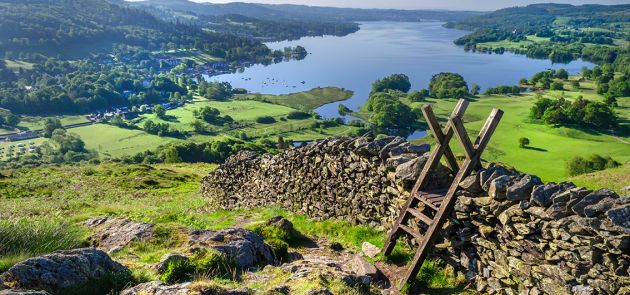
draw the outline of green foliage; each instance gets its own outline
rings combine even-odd
[[[290,257],[288,252],[289,244],[286,242],[282,240],[278,239],[265,239],[265,242],[270,245],[273,250],[276,257],[280,262],[284,262],[288,261]]]
[[[380,92],[384,92],[387,90],[397,90],[405,93],[409,91],[411,87],[411,83],[410,82],[409,77],[403,74],[395,74],[376,81],[372,84],[372,93]]]
[[[559,91],[564,90],[564,84],[561,82],[559,82],[555,81],[557,82],[552,82],[549,89]]]
[[[276,123],[276,119],[270,116],[263,116],[256,119],[256,122],[262,124],[271,124]]]
[[[433,76],[430,81],[429,88],[432,95],[437,98],[460,98],[467,97],[469,92],[468,86],[464,79],[461,75],[454,73],[440,73]]]
[[[175,143],[162,146],[152,151],[145,151],[129,157],[124,157],[117,160],[127,163],[195,163],[199,162],[212,163],[222,163],[227,157],[240,150],[248,150],[260,152],[272,151],[275,147],[273,141],[267,145],[233,139],[218,139],[203,143],[187,142]]]
[[[59,129],[63,129],[63,127],[61,121],[57,118],[48,118],[45,120],[44,127],[42,132],[42,136],[49,138],[50,138],[55,130]]]
[[[567,172],[570,176],[574,176],[617,167],[619,167],[621,164],[610,157],[604,157],[597,154],[592,154],[589,158],[585,158],[578,156],[575,157],[568,162],[566,168],[567,168]]]
[[[429,97],[429,91],[426,89],[420,89],[422,90],[414,91],[412,92],[407,95],[407,98],[412,102],[421,102],[425,100],[425,98]]]
[[[26,218],[9,218],[0,220],[0,272],[4,271],[16,262],[10,257],[20,257],[16,260],[22,260],[27,258],[52,252],[58,250],[72,249],[86,245],[83,230],[58,219],[30,217]],[[11,197],[5,194],[4,197]]]
[[[556,78],[565,80],[568,79],[569,75],[567,71],[564,69],[559,69],[556,73]]]
[[[220,111],[212,107],[206,106],[199,109],[195,109],[193,112],[193,116],[204,121],[211,124],[220,126],[226,124],[232,123],[234,121],[233,118],[228,115],[222,117]],[[195,127],[196,131],[199,128]]]
[[[527,138],[525,137],[521,137],[523,138],[519,138],[519,147],[524,148],[530,144],[530,140]]]
[[[159,118],[164,118],[166,114],[166,109],[160,104],[159,104],[153,108],[153,113]]]
[[[510,94],[519,94],[525,91],[525,88],[523,88],[519,86],[499,86],[497,87],[491,88],[487,88],[484,92],[485,95]]]
[[[352,113],[352,110],[343,104],[339,104],[338,107],[338,111],[339,115],[343,116],[347,116],[345,115]]]
[[[406,96],[405,93],[398,91],[390,91],[386,92],[377,92],[371,94],[365,107],[369,111],[371,111],[370,122],[379,127],[384,128],[404,130],[414,130],[418,125],[419,113],[413,110],[407,105],[403,103],[400,99]]]
[[[226,82],[217,82],[219,81],[208,82],[204,80],[199,84],[198,89],[199,94],[207,99],[212,100],[223,101],[229,99],[232,95],[232,87],[230,83]]]
[[[162,281],[173,284],[190,281],[197,276],[201,276],[213,278],[217,277],[231,279],[235,278],[237,268],[234,258],[214,250],[200,250],[192,255],[188,260],[176,260],[169,262],[164,272],[160,278]]]
[[[613,128],[617,126],[618,117],[609,106],[604,103],[591,101],[579,98],[572,102],[566,100],[562,98],[556,100],[552,100],[547,98],[539,98],[530,111],[530,117],[534,119],[541,119],[548,124],[562,125],[573,124],[602,129]]]
[[[5,109],[0,109],[0,126],[4,126],[15,127],[20,121],[20,117],[14,114],[10,111]]]
[[[175,260],[168,263],[166,269],[162,275],[161,274],[160,280],[171,284],[189,281],[192,279],[196,269],[195,265],[188,260]]]
[[[298,111],[293,111],[288,114],[287,113],[287,118],[293,120],[302,120],[307,119],[312,117],[312,114],[306,112]]]

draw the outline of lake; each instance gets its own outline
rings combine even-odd
[[[230,82],[233,86],[247,89],[251,92],[274,94],[282,94],[308,90],[315,87],[336,86],[354,91],[354,96],[342,103],[355,111],[366,102],[373,82],[377,79],[396,73],[403,73],[410,77],[413,89],[427,88],[432,75],[442,72],[455,72],[463,75],[470,87],[473,83],[480,84],[481,89],[503,85],[516,85],[521,78],[530,78],[533,74],[551,68],[555,69],[564,68],[572,74],[579,72],[584,65],[592,68],[593,64],[579,60],[566,64],[553,64],[548,60],[538,60],[510,53],[506,53],[502,55],[467,52],[461,47],[454,44],[454,40],[469,33],[465,31],[444,28],[440,22],[405,23],[397,22],[366,22],[361,25],[361,31],[344,37],[327,36],[323,37],[309,37],[294,41],[266,43],[271,49],[281,49],[288,46],[304,46],[310,54],[303,60],[296,60],[269,65],[254,65],[238,73],[216,76],[209,79]],[[326,118],[338,117],[337,108],[339,102],[323,106],[315,111]]]

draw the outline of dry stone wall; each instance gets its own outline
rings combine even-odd
[[[433,251],[433,255],[440,257],[467,274],[469,279],[474,280],[478,291],[493,294],[630,294],[630,197],[621,197],[612,191],[604,189],[594,191],[578,187],[571,183],[543,183],[537,176],[525,175],[499,165],[493,164],[466,179],[460,185],[457,203]],[[204,179],[202,187],[204,194],[216,208],[251,208],[275,205],[319,219],[336,218],[383,228],[390,227],[415,178],[426,161],[428,146],[413,146],[401,138],[390,137],[378,140],[362,137],[329,139],[300,148],[288,150],[278,155],[258,156],[252,153],[241,153],[234,156]],[[430,180],[431,186],[442,187],[450,183],[451,177],[442,166]]]
[[[275,156],[265,155],[260,157],[250,152],[241,152],[231,157],[221,166],[204,178],[202,188],[204,194],[216,208],[232,209],[237,208],[252,208],[276,205],[298,213],[302,213],[318,219],[338,218],[357,224],[365,224],[374,226],[389,225],[397,215],[399,206],[405,201],[409,188],[417,177],[426,160],[429,145],[412,145],[400,137],[389,137],[377,140],[367,137],[326,139],[303,147],[288,150]],[[446,169],[441,167],[431,183],[434,186],[442,186],[449,182],[450,177]]]

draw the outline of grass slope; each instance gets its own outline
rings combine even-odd
[[[0,251],[0,272],[23,259],[57,250],[85,246],[89,232],[85,225],[86,220],[101,216],[123,217],[156,225],[154,238],[149,241],[131,244],[113,255],[115,259],[130,267],[138,281],[158,279],[150,265],[157,262],[164,254],[185,250],[187,246],[180,236],[181,228],[218,230],[233,227],[256,228],[273,216],[282,215],[291,220],[298,231],[312,239],[323,238],[341,243],[347,249],[359,252],[362,241],[368,241],[382,247],[386,233],[367,226],[353,226],[338,220],[314,221],[303,215],[289,213],[279,208],[265,208],[249,210],[213,210],[207,206],[207,201],[200,193],[200,179],[217,166],[206,164],[171,164],[149,165],[100,164],[100,165],[67,166],[1,171],[6,177],[0,180],[0,233],[11,232],[13,237],[9,241],[0,236]],[[461,278],[445,268],[441,262],[430,260],[425,263],[418,280],[439,294],[461,284]],[[231,286],[262,288],[260,280],[249,280],[247,276],[240,282],[213,280],[209,283]],[[407,249],[397,248],[396,253],[403,259],[410,259],[413,253]],[[274,278],[281,281],[288,280],[290,274],[274,273]],[[301,284],[294,290],[307,289],[311,285],[296,281],[291,284]]]
[[[619,137],[608,134],[598,133],[591,130],[585,130],[563,127],[554,127],[531,121],[528,116],[530,108],[536,100],[535,94],[526,94],[518,96],[481,96],[471,103],[464,118],[470,136],[475,138],[492,108],[497,107],[505,112],[503,118],[483,156],[486,161],[506,163],[524,172],[540,176],[545,181],[564,181],[568,177],[565,170],[566,162],[575,156],[586,156],[596,153],[606,156],[610,156],[617,160],[624,163],[630,160],[630,137]],[[430,99],[426,102],[432,104],[437,115],[441,118],[447,118],[456,104],[456,99],[446,99],[440,100]],[[619,99],[621,105],[620,114],[626,116],[630,103],[630,98]],[[530,139],[530,148],[520,148],[518,142],[520,137],[526,137]],[[451,146],[459,153],[463,154],[458,143],[454,140]],[[578,93],[565,92],[565,98],[577,97]]]
[[[626,195],[630,195],[630,191],[624,189],[630,186],[630,165],[627,164],[620,167],[577,176],[569,178],[568,181],[574,182],[576,185],[586,187],[590,189],[598,189],[603,187],[610,188],[622,196]]]
[[[349,98],[353,95],[353,92],[345,89],[334,87],[328,87],[322,88],[318,87],[304,92],[295,93],[280,95],[258,94],[246,94],[237,96],[238,99],[245,99],[267,101],[275,104],[282,105],[302,111],[311,111],[323,105],[333,102],[345,100]]]

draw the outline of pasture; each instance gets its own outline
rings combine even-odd
[[[493,107],[501,108],[505,113],[502,120],[483,157],[486,161],[505,163],[523,172],[540,176],[545,181],[565,181],[568,175],[565,170],[566,162],[576,156],[588,156],[595,154],[612,157],[619,162],[624,163],[630,160],[630,136],[622,137],[587,129],[560,127],[555,127],[537,122],[532,122],[528,115],[531,107],[536,100],[536,94],[529,93],[515,96],[498,95],[492,96],[480,96],[471,103],[464,118],[469,134],[473,140],[481,128],[486,118]],[[437,116],[442,119],[447,118],[456,104],[456,99],[428,99],[427,103],[432,104]],[[627,122],[629,118],[630,98],[621,98],[619,102],[618,114]],[[522,137],[530,139],[530,146],[526,148],[520,148],[517,140]],[[570,99],[577,97],[581,92],[564,91],[564,97]],[[454,140],[452,145],[456,153],[462,153],[461,149]],[[555,96],[561,93],[552,92],[544,96]],[[431,141],[430,138],[422,141]]]

